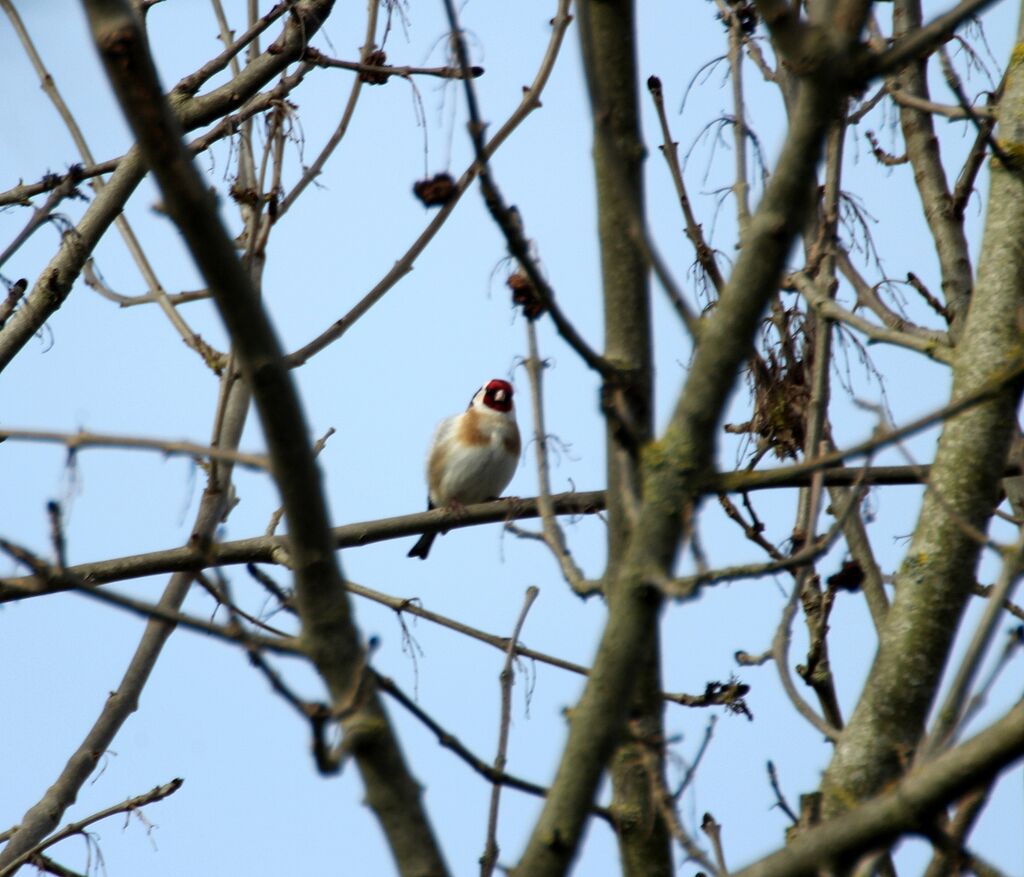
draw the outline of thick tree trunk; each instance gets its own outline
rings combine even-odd
[[[1022,391],[1018,382],[945,423],[911,546],[895,579],[895,598],[881,633],[878,652],[863,692],[823,780],[826,814],[834,814],[877,792],[906,769],[918,743],[937,690],[961,616],[970,597],[984,534],[997,502],[999,483],[1016,426],[1015,415]],[[1015,56],[1011,61],[999,113],[999,139],[1006,161],[992,158],[990,195],[978,275],[955,360],[952,400],[975,393],[1021,362],[1021,323],[1024,308],[1024,178],[1019,157],[1024,149],[1024,63]]]

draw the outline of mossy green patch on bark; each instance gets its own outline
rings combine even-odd
[[[997,138],[996,142],[999,149],[999,155],[993,155],[990,161],[992,171],[1005,170],[1011,173],[1018,174],[1024,171],[1024,142],[1014,141]]]

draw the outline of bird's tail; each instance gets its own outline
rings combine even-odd
[[[435,531],[430,533],[424,533],[410,550],[407,555],[409,557],[419,557],[422,561],[426,559],[434,540],[438,534]]]

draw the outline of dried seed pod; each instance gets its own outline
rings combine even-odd
[[[413,186],[413,192],[426,207],[442,206],[452,199],[455,193],[455,182],[449,173],[441,172],[430,178],[418,181]]]
[[[542,315],[545,309],[538,292],[529,279],[522,271],[516,271],[507,278],[506,283],[512,291],[513,306],[521,307],[526,318],[532,321]]]

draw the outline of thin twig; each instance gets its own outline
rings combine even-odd
[[[477,773],[492,783],[504,785],[522,792],[544,798],[548,792],[546,788],[506,773],[496,772],[492,766],[472,753],[457,737],[449,732],[439,724],[400,689],[392,679],[375,673],[376,683],[379,689],[390,696],[432,732],[441,746],[451,751]],[[594,805],[589,812],[602,819],[610,825],[614,826],[613,816],[607,808]]]
[[[785,608],[773,639],[771,652],[784,690],[798,712],[816,729],[832,742],[839,740],[839,730],[828,723],[819,715],[814,710],[798,692],[793,682],[788,663],[789,646],[791,635],[791,626],[801,595],[801,586],[796,583]]]
[[[559,563],[563,576],[574,592],[582,596],[589,596],[598,590],[597,585],[587,580],[583,572],[575,562],[566,543],[565,535],[554,513],[550,492],[549,461],[544,413],[542,376],[544,364],[539,355],[534,319],[526,318],[528,354],[525,364],[529,380],[532,407],[534,414],[534,441],[538,478],[538,507],[542,524],[543,540]]]
[[[787,279],[804,297],[817,314],[824,318],[842,323],[862,333],[872,342],[892,344],[922,353],[934,360],[951,366],[954,356],[953,348],[949,344],[896,328],[879,326],[844,307],[824,293],[819,284],[802,272],[796,272]]]
[[[227,607],[231,620],[229,630],[236,634],[246,651],[250,662],[264,677],[272,690],[302,718],[310,723],[313,742],[312,748],[316,756],[318,767],[323,774],[330,774],[336,771],[342,760],[325,757],[326,748],[323,744],[323,730],[326,722],[330,717],[330,708],[322,703],[306,701],[293,691],[262,653],[260,645],[249,633],[241,621],[243,614],[236,606],[226,579],[223,584],[225,592],[222,602]]]
[[[837,267],[856,292],[858,305],[866,308],[876,315],[886,328],[928,340],[939,346],[950,347],[952,343],[948,332],[920,326],[894,312],[884,304],[878,294],[878,287],[870,284],[865,280],[851,260],[847,251],[836,243],[834,247],[834,254],[837,260]]]
[[[481,188],[486,206],[505,238],[509,252],[527,275],[546,311],[551,317],[559,334],[590,368],[607,378],[614,377],[615,368],[588,344],[562,312],[555,299],[554,291],[543,275],[531,253],[531,247],[523,231],[523,224],[518,210],[507,205],[492,176],[484,134],[485,128],[479,109],[464,35],[459,22],[454,0],[444,0],[451,34],[451,42],[459,67],[465,72],[462,78],[469,118],[468,129],[478,165]],[[552,21],[552,28],[561,35],[571,21],[568,14],[569,0],[559,0],[558,10]]]
[[[1011,614],[1022,621],[1024,621],[1024,608],[1005,599],[1003,603],[1003,608]],[[987,599],[991,597],[994,587],[993,585],[983,585],[976,582],[972,587],[972,592],[976,595]]]
[[[494,771],[496,775],[504,775],[507,759],[507,750],[511,722],[512,690],[514,683],[514,665],[519,637],[527,615],[540,591],[536,586],[530,586],[526,591],[524,603],[510,637],[505,661],[500,676],[501,700],[499,736],[497,751],[494,762]],[[499,849],[497,842],[497,830],[501,788],[501,784],[496,783],[492,785],[488,817],[486,841],[481,861],[481,877],[491,877],[496,866]]]
[[[686,854],[686,860],[696,862],[705,873],[714,877],[718,877],[718,870],[701,848],[685,829],[675,807],[682,790],[692,777],[711,737],[714,724],[713,720],[708,724],[701,747],[684,783],[674,794],[670,794],[664,783],[661,773],[657,766],[657,760],[649,757],[644,759],[643,766],[653,790],[653,798],[662,819],[673,837]]]
[[[124,308],[157,302],[159,297],[152,293],[129,295],[119,293],[113,289],[100,278],[95,269],[94,261],[91,257],[85,264],[82,272],[85,283],[103,297],[115,303]],[[168,301],[174,306],[195,301],[207,300],[212,296],[208,289],[170,294],[165,292]]]
[[[677,153],[677,143],[673,140],[665,108],[661,80],[653,76],[648,79],[648,88],[655,106],[661,128],[663,141],[660,149],[669,169],[686,224],[686,234],[694,248],[699,265],[711,282],[715,290],[720,293],[725,281],[715,259],[715,254],[705,240],[702,227],[697,221],[687,194]],[[688,319],[684,310],[686,304],[673,300],[673,305],[684,320]]]
[[[729,519],[734,521],[743,531],[746,538],[764,550],[767,555],[776,561],[785,561],[785,555],[768,540],[763,536],[763,525],[755,516],[746,490],[741,490],[743,503],[752,517],[752,522],[748,522],[733,502],[723,493],[719,493],[718,497],[719,503]],[[707,572],[707,565],[700,573]]]
[[[450,197],[420,235],[373,288],[351,309],[317,337],[285,358],[287,365],[292,368],[298,367],[341,337],[363,316],[402,278],[413,270],[413,263],[451,214],[459,200],[480,172],[482,165],[479,156],[475,158],[455,183]],[[564,32],[570,22],[567,14],[554,18],[549,44],[532,83],[524,92],[519,104],[495,135],[487,141],[484,150],[484,159],[489,159],[531,112],[540,107],[540,97],[546,86],[563,41]],[[568,0],[560,0],[561,6],[568,6]]]
[[[53,215],[60,202],[67,198],[74,197],[83,197],[77,190],[75,181],[69,176],[62,184],[50,192],[44,204],[34,210],[28,222],[3,251],[0,255],[0,267],[31,237],[31,235],[48,221],[57,221],[57,217]],[[7,0],[0,0],[1,4]]]
[[[833,727],[842,727],[843,722],[828,655],[827,616],[823,608],[819,578],[815,575],[813,560],[797,572],[797,588],[801,592],[810,648],[805,672],[801,674],[817,695],[826,722]],[[841,189],[842,155],[846,129],[844,117],[833,124],[826,143],[826,162],[823,207],[817,240],[808,254],[818,271],[817,284],[825,300],[832,300],[837,286],[835,257],[831,242],[837,238]],[[810,395],[806,409],[803,452],[804,459],[813,459],[827,448],[832,357],[832,321],[818,313],[808,320],[807,330],[810,334]],[[800,490],[795,536],[808,543],[816,532],[824,486],[820,478]],[[849,516],[854,515],[859,504],[860,490],[855,488],[848,492],[847,502],[832,528],[837,538]],[[806,360],[801,367],[808,371]]]
[[[978,175],[982,169],[995,123],[994,118],[985,119],[979,128],[974,141],[958,177],[954,188],[952,208],[955,216],[963,217]],[[998,92],[994,95],[989,95],[986,100],[986,108],[994,117],[1002,94]]]
[[[987,120],[995,118],[991,108],[985,107],[978,110],[966,109],[960,105],[943,104],[914,95],[890,84],[885,87],[885,91],[899,105],[908,107],[944,117],[953,120],[969,120],[975,115],[980,119]]]
[[[318,177],[327,161],[347,132],[357,104],[365,79],[363,75],[355,77],[339,123],[320,152],[309,167],[304,169],[303,175],[284,199],[279,204],[274,222],[286,213],[305,189]],[[373,50],[380,5],[376,0],[370,0],[367,6],[367,20],[363,45],[360,50],[360,65],[365,65]],[[322,66],[325,59],[320,53],[313,49],[308,49],[304,61]]]
[[[743,84],[743,48],[744,38],[739,18],[732,7],[723,0],[717,0],[719,12],[726,24],[728,33],[728,57],[733,107],[734,166],[735,174],[732,191],[736,200],[736,212],[740,247],[745,242],[750,222],[750,185],[748,177],[747,141],[749,135],[746,123]]]
[[[242,635],[230,629],[168,607],[132,598],[107,589],[102,590],[86,582],[71,570],[60,570],[47,563],[26,549],[0,537],[0,549],[15,560],[31,569],[33,579],[55,589],[72,590],[107,604],[113,605],[145,618],[163,621],[209,635],[219,639],[237,644],[244,639]],[[263,648],[285,655],[306,655],[298,640],[290,637],[258,637],[251,633],[245,633],[249,639],[258,643]]]
[[[289,9],[290,2],[279,2],[235,40],[230,39],[230,31],[219,4],[214,5],[226,46],[221,53],[203,65],[197,70],[183,78],[175,86],[173,91],[182,94],[195,95],[205,83],[231,63],[233,68],[233,75],[237,77],[240,71],[237,61],[237,55],[247,46],[253,43],[269,26]]]
[[[725,863],[724,851],[722,846],[721,837],[721,827],[716,821],[710,813],[705,813],[701,825],[701,829],[710,840],[714,851],[716,861],[718,865],[718,872],[722,877],[726,877],[729,873]]]
[[[672,794],[673,800],[678,800],[695,778],[700,765],[709,748],[717,721],[717,717],[712,715],[707,722],[701,742],[693,759],[682,778],[678,786]]]
[[[894,43],[889,49],[869,57],[855,73],[866,81],[899,69],[912,60],[926,56],[937,46],[946,40],[964,21],[978,14],[994,0],[962,0],[954,8],[938,16],[926,25],[915,29]]]
[[[780,808],[795,825],[799,822],[798,818],[787,802],[781,790],[778,779],[776,768],[773,761],[768,760],[766,767],[771,787],[776,799],[776,803],[772,806]]]
[[[1014,545],[1004,552],[1003,564],[996,582],[969,644],[927,738],[917,750],[917,760],[922,761],[929,760],[953,744],[964,725],[964,713],[971,685],[981,668],[982,662],[995,633],[1004,602],[1012,599],[1013,590],[1024,568],[1024,530]]]
[[[998,678],[1024,646],[1024,627],[1018,625],[1008,632],[1006,643],[1001,653],[995,662],[986,680],[979,685],[975,693],[965,705],[960,725],[960,730],[965,729],[983,708]]]
[[[688,599],[694,596],[703,585],[740,579],[757,578],[784,570],[792,570],[808,564],[828,551],[838,538],[849,515],[855,507],[855,498],[850,498],[825,535],[807,544],[796,553],[766,562],[705,570],[694,575],[658,583],[659,587],[667,597],[675,599]]]
[[[359,61],[355,62],[332,58],[325,55],[317,50],[309,48],[304,58],[319,67],[344,69],[372,77],[380,77],[385,80],[392,75],[408,79],[415,76],[426,76],[447,79],[461,79],[466,73],[459,67],[450,66],[434,67],[398,66],[387,64],[377,65]],[[473,79],[484,75],[483,67],[474,66],[469,69],[469,74]],[[373,84],[384,84],[375,80]]]
[[[34,856],[46,849],[73,835],[82,834],[87,827],[99,821],[120,813],[130,813],[150,804],[163,800],[176,792],[185,781],[179,777],[165,784],[154,788],[147,793],[126,800],[116,805],[106,808],[80,820],[68,824],[58,831],[20,855],[0,870],[0,877],[10,877]]]
[[[264,535],[273,536],[284,514],[284,507],[282,506],[273,511]],[[331,426],[314,444],[312,450],[314,458],[318,457],[326,445],[326,443],[334,434],[336,430]]]
[[[286,639],[291,639],[291,635],[280,629],[268,624],[242,609],[231,599],[226,577],[221,570],[215,570],[219,584],[214,583],[206,573],[197,573],[196,582],[208,592],[219,605],[223,605],[240,618],[249,624],[275,637]]]
[[[66,433],[43,430],[0,428],[0,441],[9,440],[59,444],[65,446],[72,455],[85,448],[113,448],[154,451],[169,456],[187,456],[196,460],[213,459],[228,461],[251,469],[266,470],[269,465],[267,457],[263,455],[198,444],[189,442],[90,432],[82,430],[75,433]]]
[[[972,105],[964,91],[961,80],[952,64],[945,46],[940,46],[937,52],[944,75],[949,86],[956,96],[961,109],[974,124],[979,136],[984,137],[988,147],[992,152],[1007,169],[1013,170],[1017,166],[993,136],[992,132],[996,118],[995,114],[990,112],[986,115],[980,112]],[[1001,95],[1004,86],[1001,82],[996,94]]]

